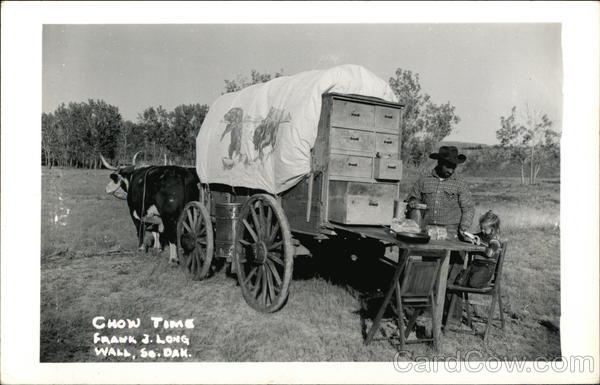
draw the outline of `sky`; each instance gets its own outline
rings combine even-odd
[[[168,111],[181,104],[201,103],[211,105],[224,90],[225,80],[249,75],[252,68],[266,74],[283,70],[285,75],[344,64],[360,64],[385,80],[394,76],[398,68],[418,73],[423,92],[429,94],[435,104],[451,102],[461,120],[447,140],[452,140],[490,144],[498,143],[494,133],[500,126],[500,117],[508,115],[513,105],[523,112],[526,108],[541,113],[547,113],[557,130],[561,130],[562,112],[562,94],[561,27],[559,23],[484,24],[264,24],[44,25],[42,40],[42,112],[52,112],[62,103],[101,99],[118,107],[124,119],[135,121],[146,107],[163,105]]]

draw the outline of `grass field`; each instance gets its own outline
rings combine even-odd
[[[384,264],[372,261],[356,262],[325,249],[317,256],[297,258],[289,301],[281,311],[268,315],[259,314],[245,304],[235,278],[221,270],[206,280],[199,282],[192,281],[182,269],[167,266],[167,253],[137,253],[135,231],[124,202],[104,194],[104,187],[108,180],[108,170],[93,171],[43,168],[42,172],[41,287],[41,362],[61,362],[132,361],[132,357],[104,357],[94,350],[108,344],[94,343],[94,332],[101,335],[134,336],[137,344],[110,344],[114,348],[126,349],[141,361],[392,361],[399,350],[392,319],[384,319],[383,331],[368,348],[363,345],[364,324],[370,325],[374,305],[362,300],[365,294],[385,285],[391,269]],[[450,331],[444,335],[439,355],[456,357],[456,352],[479,351],[478,358],[493,356],[520,359],[545,358],[549,360],[561,355],[559,332],[543,325],[557,321],[560,315],[560,269],[559,180],[542,180],[537,186],[520,186],[517,179],[468,178],[477,205],[476,215],[493,208],[503,219],[503,236],[512,242],[505,266],[503,293],[507,322],[505,332],[493,327],[489,345],[484,347],[480,338]],[[98,316],[117,319],[141,319],[141,327],[132,329],[95,329],[91,321]],[[179,320],[193,319],[194,328],[154,328],[150,317]],[[435,355],[429,346],[421,344],[410,346],[403,359]],[[166,347],[187,349],[188,358],[166,358],[162,349]],[[185,335],[190,340],[160,344],[156,334],[163,338]],[[161,357],[143,358],[142,349],[161,353]],[[146,345],[141,342],[144,334],[148,334],[153,341]]]

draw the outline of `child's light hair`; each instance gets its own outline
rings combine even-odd
[[[481,228],[483,225],[487,225],[491,227],[493,231],[493,234],[498,234],[500,230],[500,218],[496,214],[491,211],[493,210],[490,210],[480,216],[479,220],[479,224]]]

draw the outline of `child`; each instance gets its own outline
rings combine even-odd
[[[490,210],[480,217],[479,222],[481,231],[475,235],[475,243],[486,246],[486,251],[483,253],[477,253],[473,255],[473,259],[471,263],[467,268],[457,279],[459,284],[475,288],[482,288],[488,286],[493,277],[498,257],[500,253],[501,243],[499,238],[500,226],[500,218]]]

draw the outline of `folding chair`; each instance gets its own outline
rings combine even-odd
[[[449,307],[446,325],[452,318],[458,295],[461,295],[463,307],[466,306],[468,326],[473,330],[471,306],[468,295],[471,294],[478,294],[492,297],[491,304],[488,317],[486,321],[486,327],[483,336],[484,344],[488,343],[487,342],[490,326],[493,322],[494,311],[497,303],[499,308],[501,325],[500,329],[504,329],[504,321],[502,300],[501,293],[501,285],[503,264],[507,248],[507,241],[502,241],[501,250],[495,269],[494,275],[490,284],[483,288],[473,288],[456,284],[449,282],[447,285],[447,293],[452,294],[452,298]]]
[[[434,294],[434,289],[439,281],[439,276],[441,264],[443,258],[437,257],[410,257],[407,262],[405,270],[401,279],[396,282],[396,303],[395,310],[397,314],[397,319],[400,337],[400,347],[403,349],[405,344],[425,342],[433,342],[435,348],[438,349],[438,343],[435,332],[437,325],[435,314],[436,310]],[[430,308],[432,327],[432,338],[419,338],[408,340],[408,338],[415,327],[416,321],[423,308]],[[411,309],[407,323],[405,326],[404,317],[404,310]]]

